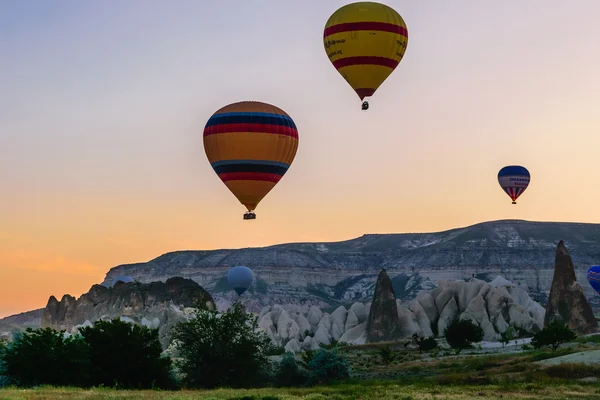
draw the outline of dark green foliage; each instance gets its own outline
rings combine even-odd
[[[550,347],[554,351],[556,351],[560,345],[570,341],[576,339],[576,334],[566,325],[557,320],[553,320],[550,324],[542,330],[534,335],[531,344],[535,349],[539,349],[543,347]]]
[[[246,313],[240,303],[236,303],[219,316],[216,310],[206,310],[198,309],[191,320],[180,323],[173,328],[172,333],[173,340],[177,345],[178,354],[181,359],[176,364],[183,374],[185,384],[189,387],[197,387],[210,388],[223,386],[238,387],[260,386],[265,378],[265,370],[269,367],[266,355],[267,351],[270,347],[270,340],[263,331],[255,331],[258,327],[258,318]]]
[[[308,372],[301,363],[297,361],[293,354],[287,352],[280,363],[276,374],[275,381],[278,386],[302,386],[308,381]]]
[[[115,318],[110,321],[96,321],[93,327],[85,327],[80,329],[81,334],[89,346],[90,356],[92,367],[92,385],[115,386],[119,388],[172,388],[174,383],[171,377],[171,359],[161,356],[162,351],[157,329],[150,329],[140,325],[128,323]]]
[[[286,351],[284,347],[276,346],[271,343],[269,343],[269,344],[265,349],[265,355],[268,356],[273,356],[282,355],[286,353]]]
[[[87,386],[90,381],[89,347],[80,335],[76,335],[65,338],[63,333],[50,328],[34,330],[30,328],[16,335],[13,341],[3,346],[0,353],[2,374],[12,384],[23,386],[45,385],[66,386]]]
[[[484,333],[482,328],[478,325],[469,320],[454,320],[444,331],[444,335],[449,345],[458,351],[471,347],[472,343],[476,343],[483,340]]]
[[[532,337],[533,335],[533,334],[526,330],[520,327],[516,327],[510,326],[514,328],[515,332],[515,339]]]
[[[382,347],[379,351],[379,355],[381,359],[384,364],[390,364],[393,359],[393,352],[390,346],[388,346],[390,345]]]
[[[412,338],[412,342],[416,345],[418,346],[419,350],[420,353],[424,351],[429,351],[434,349],[438,347],[438,343],[436,339],[433,336],[425,338],[426,337],[421,337],[417,334],[413,334]]]
[[[502,343],[503,347],[509,343],[509,342],[515,338],[515,329],[511,326],[509,326],[500,336],[500,342]]]
[[[349,378],[350,367],[346,359],[338,354],[336,351],[330,351],[321,349],[314,353],[311,359],[308,363],[307,367],[309,371],[309,383],[313,385],[316,384],[325,384],[335,380],[341,380]]]

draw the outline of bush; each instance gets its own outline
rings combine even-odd
[[[388,364],[390,364],[393,359],[393,353],[391,347],[387,345],[379,349],[379,356],[380,356],[383,363],[387,365]]]
[[[308,381],[308,372],[296,359],[292,353],[286,353],[279,365],[275,378],[276,384],[279,386],[302,386]]]
[[[454,320],[444,331],[444,335],[449,345],[458,351],[471,347],[473,342],[474,344],[483,340],[484,333],[482,328],[478,325],[469,320]]]
[[[174,388],[175,384],[171,374],[171,359],[161,355],[162,351],[157,329],[150,329],[144,326],[125,322],[116,318],[110,321],[96,321],[93,326],[80,328],[81,334],[89,346],[92,369],[92,384],[96,386],[102,385],[123,388]]]
[[[515,338],[515,329],[511,326],[509,326],[500,336],[500,341],[504,347],[512,340]]]
[[[419,350],[420,353],[424,351],[430,351],[437,348],[438,347],[438,343],[436,339],[432,336],[427,338],[423,337],[421,337],[417,334],[415,333],[412,337],[412,342],[416,345],[418,346]]]
[[[539,349],[543,347],[550,347],[554,351],[556,351],[560,345],[570,341],[576,339],[576,334],[566,325],[557,320],[553,320],[550,324],[542,330],[534,335],[531,344],[535,349]]]
[[[316,384],[325,384],[335,380],[341,380],[349,378],[350,367],[346,359],[342,356],[338,355],[336,351],[330,351],[321,349],[316,352],[308,364],[309,376],[309,383],[313,385]]]
[[[28,328],[23,332],[16,334],[13,341],[4,345],[0,354],[2,374],[10,383],[20,386],[48,385],[59,386],[88,386],[90,381],[89,347],[82,337],[78,335],[67,337],[63,333],[50,328],[39,329],[35,330]]]
[[[212,388],[221,386],[242,387],[259,386],[264,383],[266,371],[269,367],[266,353],[271,346],[269,337],[262,331],[258,331],[258,318],[246,313],[240,303],[235,303],[232,307],[219,315],[216,310],[207,310],[197,309],[194,316],[191,320],[177,324],[172,331],[172,337],[177,353],[181,358],[176,364],[184,376],[184,382],[189,387],[195,387]]]

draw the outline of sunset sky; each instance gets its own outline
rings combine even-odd
[[[329,62],[321,41],[326,20],[346,0],[127,0],[82,1],[3,0],[0,9],[0,317],[45,306],[49,296],[81,295],[117,264],[146,261],[172,250],[250,247],[297,241],[338,241],[370,233],[439,231],[494,219],[600,222],[600,54],[598,50],[600,3],[596,0],[425,1],[385,0],[404,17],[410,38],[404,59],[371,99],[369,112],[361,112],[359,98]],[[279,106],[293,118],[299,130],[299,147],[294,163],[275,189],[259,204],[255,222],[241,219],[245,210],[214,173],[203,151],[202,132],[207,119],[221,106],[243,100],[258,100]],[[496,182],[499,168],[520,163],[531,171],[531,185],[514,206]]]

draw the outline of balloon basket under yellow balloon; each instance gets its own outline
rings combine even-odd
[[[256,219],[256,215],[255,213],[250,211],[251,212],[246,212],[243,217],[244,220],[252,220]]]

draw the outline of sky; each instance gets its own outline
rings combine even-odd
[[[600,141],[600,56],[595,38],[600,37],[600,3],[595,0],[543,0],[491,2],[386,0],[407,23],[409,39],[404,59],[370,100],[370,110],[360,111],[360,100],[327,59],[322,39],[325,22],[337,8],[352,1],[338,0],[172,0],[83,1],[2,0],[0,12],[0,317],[45,306],[49,296],[82,295],[115,265],[146,261],[173,250],[253,247],[287,242],[344,240],[370,233],[438,231],[499,219],[600,223],[600,170],[597,158]],[[213,172],[204,152],[202,134],[207,119],[223,105],[244,100],[257,100],[276,105],[290,114],[299,129],[299,146],[295,160],[285,176],[257,207],[257,220],[243,221],[244,208]],[[531,184],[515,206],[497,184],[498,169],[511,164],[524,165],[531,173]]]

